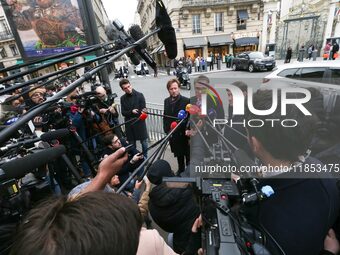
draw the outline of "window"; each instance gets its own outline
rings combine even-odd
[[[330,69],[331,75],[331,80],[330,82],[331,84],[340,85],[340,67],[339,69],[333,68]]]
[[[322,82],[321,81],[324,75],[326,68],[322,67],[310,67],[306,68],[302,68],[300,79],[302,80],[318,82]]]
[[[296,68],[292,68],[284,70],[277,74],[279,75],[277,76],[289,78],[293,78],[295,75],[298,69]]]
[[[246,22],[249,17],[248,14],[247,10],[238,10],[237,13],[237,30],[245,30],[246,28]]]
[[[200,15],[198,14],[196,15],[191,16],[193,17],[193,34],[196,34],[201,33]]]
[[[17,49],[16,46],[17,45],[11,45],[9,46],[12,52],[12,55],[15,56],[19,54]]]
[[[215,32],[223,31],[223,14],[222,12],[220,13],[215,13],[215,18],[214,22],[215,26]]]
[[[1,47],[0,50],[0,54],[2,58],[6,58],[7,56],[7,55],[6,51],[4,47]]]

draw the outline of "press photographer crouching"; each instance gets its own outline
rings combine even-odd
[[[264,116],[256,115],[249,112],[246,116],[247,121],[254,119],[263,120],[264,125],[260,127],[253,127],[247,126],[248,137],[250,146],[255,155],[261,160],[263,170],[260,174],[262,178],[259,182],[259,188],[267,185],[271,186],[275,193],[271,197],[251,206],[244,206],[243,211],[250,224],[262,231],[267,239],[266,246],[272,254],[284,254],[288,255],[305,254],[318,254],[324,248],[324,240],[329,230],[334,224],[339,212],[339,193],[334,179],[327,173],[320,175],[306,171],[313,166],[322,165],[320,161],[309,156],[308,152],[314,133],[314,122],[312,116],[305,116],[295,105],[287,104],[287,115],[281,115],[280,96],[278,106],[274,113]],[[266,110],[271,108],[273,102],[272,91],[268,90],[259,90],[253,96],[253,105],[256,110]],[[297,121],[298,125],[294,127],[284,127],[279,123],[284,119],[293,119]],[[274,172],[264,171],[265,167],[276,167],[283,170]],[[274,125],[270,122],[265,121],[265,119],[277,119]],[[289,172],[284,172],[283,169],[289,169]],[[294,95],[290,98],[300,98]]]

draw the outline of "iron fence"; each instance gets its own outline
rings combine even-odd
[[[163,115],[164,111],[163,109],[163,105],[159,104],[157,104],[147,103],[147,111],[151,114],[148,114],[148,116],[146,120],[146,124],[149,138],[150,141],[157,141],[166,136],[165,132],[163,130],[163,117],[158,115],[162,115]],[[124,118],[121,114],[121,108],[119,104],[118,103],[119,120],[120,124],[124,122]],[[125,131],[125,127],[123,125],[122,127],[123,131]]]

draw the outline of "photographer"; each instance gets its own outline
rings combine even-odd
[[[109,96],[108,96],[106,91],[104,87],[100,86],[99,86],[94,90],[96,91],[98,100],[96,102],[96,106],[99,113],[102,117],[102,121],[106,121],[110,128],[119,125],[117,105],[114,103],[114,99],[113,95]],[[120,127],[116,127],[118,128],[114,128],[114,132],[119,136],[117,137],[122,137],[122,131]]]
[[[318,174],[312,176],[302,170],[309,169],[313,164],[322,164],[318,160],[311,157],[306,153],[311,143],[314,132],[313,117],[304,115],[295,105],[287,105],[287,114],[282,117],[280,105],[275,112],[266,116],[261,116],[248,113],[246,117],[247,121],[254,119],[295,119],[299,124],[294,127],[285,127],[276,122],[274,126],[268,121],[261,127],[247,127],[248,137],[250,146],[255,155],[262,161],[262,170],[266,167],[288,168],[289,172],[280,171],[276,172],[262,171],[261,176],[265,178],[260,180],[259,187],[267,185],[271,186],[275,193],[269,198],[249,207],[242,207],[248,222],[264,233],[267,239],[266,246],[272,254],[284,254],[288,255],[303,254],[317,254],[322,250],[325,237],[337,218],[339,209],[339,196],[335,181],[325,174],[321,178]],[[269,109],[272,105],[272,91],[266,90],[259,90],[253,96],[253,104],[255,109],[262,110]],[[296,174],[295,169],[303,169]]]

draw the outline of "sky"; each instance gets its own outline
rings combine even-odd
[[[104,6],[106,10],[108,16],[110,20],[119,19],[122,24],[123,24],[125,29],[127,30],[128,29],[130,25],[134,23],[134,18],[137,6],[138,0],[102,0]]]

